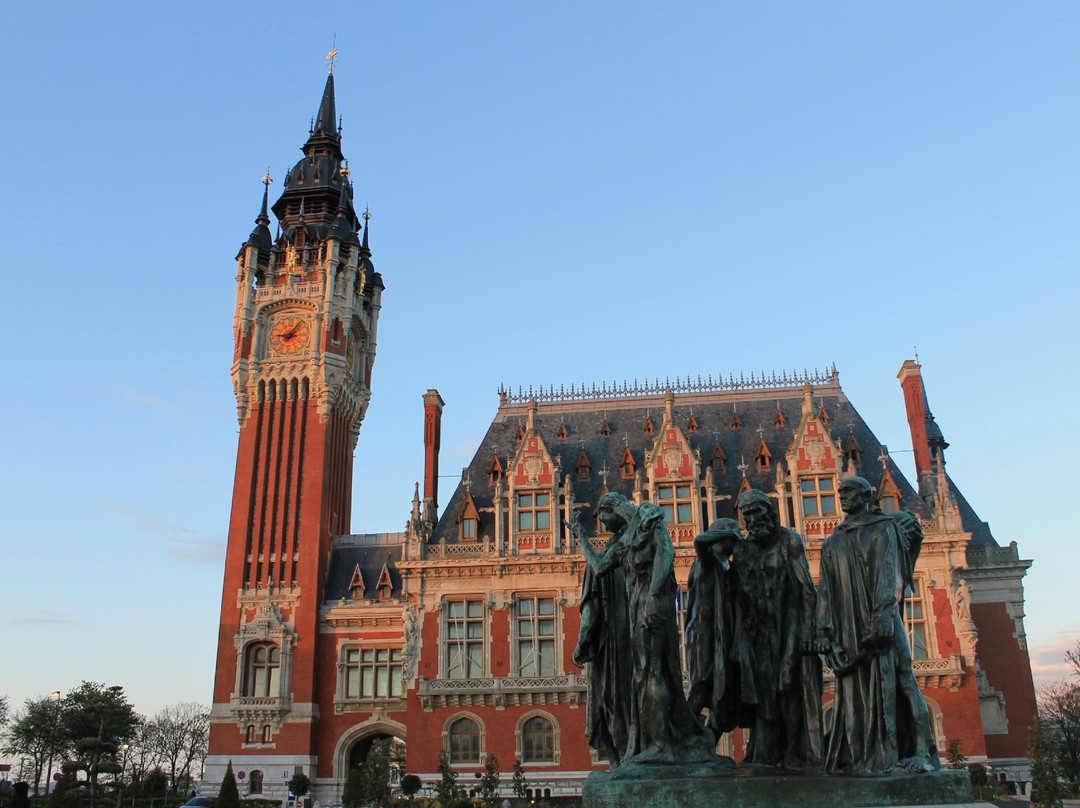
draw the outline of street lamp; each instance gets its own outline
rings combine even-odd
[[[49,753],[46,782],[45,787],[46,795],[50,794],[50,789],[52,777],[52,766],[54,750],[54,739],[56,728],[59,718],[59,704],[61,697],[61,691],[53,691],[49,697],[52,703],[51,710],[52,713],[49,731],[49,739],[48,743]]]

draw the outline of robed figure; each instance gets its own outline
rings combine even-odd
[[[780,525],[777,507],[763,492],[752,490],[741,495],[738,505],[747,529],[747,539],[741,540],[738,522],[720,519],[694,541],[698,556],[691,573],[688,642],[692,710],[709,709],[707,724],[717,734],[741,727],[751,730],[744,763],[814,769],[821,763],[821,667],[813,642],[815,591],[801,537]]]
[[[591,747],[614,768],[619,766],[626,747],[630,721],[630,689],[627,685],[631,678],[631,652],[628,605],[625,581],[621,567],[614,567],[603,574],[596,573],[588,566],[584,576],[580,608],[581,624],[578,641],[573,656],[574,663],[583,667],[588,664],[587,688],[586,733]],[[620,539],[614,535],[608,544],[608,549]]]
[[[602,555],[593,550],[579,521],[571,525],[592,574],[602,579],[615,569],[621,569],[625,585],[629,647],[629,678],[590,685],[591,690],[613,694],[619,690],[629,695],[629,714],[625,746],[620,756],[624,767],[633,764],[713,764],[729,772],[733,766],[731,759],[718,757],[700,725],[691,714],[683,690],[675,598],[674,549],[659,507],[649,502],[636,507],[618,492],[605,494],[598,504],[598,516],[604,527],[615,535]],[[617,675],[623,663],[617,661],[603,670],[590,669],[589,677]]]
[[[910,583],[922,536],[916,519],[907,514],[885,515],[873,504],[872,489],[866,480],[856,477],[842,481],[838,492],[846,518],[823,544],[818,598],[817,621],[820,647],[835,675],[835,701],[827,740],[825,764],[827,771],[880,775],[896,771],[930,771],[940,766],[932,735],[928,711],[912,670],[912,658],[900,611],[905,583]]]

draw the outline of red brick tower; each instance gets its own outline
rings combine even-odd
[[[370,261],[366,223],[361,224],[354,208],[335,107],[334,77],[331,71],[302,159],[291,169],[272,211],[279,222],[278,237],[271,238],[267,184],[256,226],[238,254],[232,377],[237,398],[240,433],[223,591],[207,781],[219,782],[228,759],[249,777],[267,778],[264,794],[300,769],[313,775],[320,713],[318,635],[319,607],[323,599],[331,536],[350,532],[352,455],[369,398],[382,284]]]

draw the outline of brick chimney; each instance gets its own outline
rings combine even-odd
[[[921,365],[912,360],[905,360],[898,375],[904,395],[907,418],[911,436],[917,475],[920,479],[931,470],[930,456],[927,432],[927,407],[926,396],[921,375]]]
[[[425,452],[423,509],[425,522],[433,523],[437,521],[438,503],[439,454],[441,438],[441,418],[444,402],[436,389],[430,389],[423,395],[425,417],[424,422],[424,440]]]

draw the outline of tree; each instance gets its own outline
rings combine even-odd
[[[958,769],[963,768],[967,765],[968,759],[962,752],[963,739],[951,739],[947,741],[946,752],[946,762],[950,768]]]
[[[3,745],[3,753],[15,756],[25,756],[31,760],[34,773],[33,780],[35,796],[39,793],[39,786],[48,761],[60,756],[70,746],[69,741],[60,724],[61,711],[59,701],[46,696],[33,699],[27,699],[22,709],[14,715]]]
[[[1037,716],[1030,733],[1028,756],[1031,762],[1032,789],[1031,794],[1032,805],[1039,806],[1056,805],[1064,793],[1057,764],[1058,755],[1055,736]]]
[[[288,782],[288,789],[298,800],[310,792],[311,781],[308,776],[302,772],[296,772]]]
[[[392,739],[384,738],[373,742],[360,769],[360,777],[359,796],[361,805],[382,808],[392,805],[390,784],[392,755]]]
[[[100,774],[114,772],[116,765],[116,755],[120,744],[133,738],[141,720],[127,699],[121,686],[107,686],[85,681],[78,688],[68,693],[61,703],[60,722],[63,734],[75,748],[78,768],[85,772],[90,808],[96,808],[98,796],[98,780]]]
[[[449,757],[446,751],[442,750],[439,754],[438,771],[440,775],[440,779],[436,785],[436,791],[440,805],[444,808],[449,808],[457,803],[461,795],[461,790],[457,783],[457,773],[450,764]]]
[[[1080,684],[1069,681],[1059,681],[1043,685],[1038,691],[1038,710],[1040,719],[1047,731],[1055,737],[1057,744],[1057,764],[1061,774],[1065,779],[1074,783],[1080,780]]]
[[[231,759],[228,762],[226,771],[221,784],[215,808],[240,808],[241,803]]]
[[[359,769],[352,769],[347,776],[344,785],[342,797],[342,803],[345,808],[362,808],[364,803],[363,790],[363,772]]]
[[[0,728],[7,724],[9,715],[9,699],[7,694],[0,696]]]
[[[169,790],[175,793],[179,781],[190,776],[194,765],[196,769],[201,769],[201,763],[207,753],[209,733],[209,714],[207,708],[194,702],[181,702],[164,708],[149,721],[147,738],[157,753],[169,776]]]
[[[422,782],[418,776],[411,774],[407,774],[401,778],[401,790],[403,795],[409,798],[411,807],[414,795],[419,792],[422,786]]]
[[[481,798],[486,801],[489,806],[494,807],[498,798],[498,791],[501,779],[497,757],[489,751],[485,760],[484,771],[479,780],[479,789]]]
[[[519,801],[523,802],[528,798],[526,777],[520,759],[515,759],[513,770],[513,792],[515,796]]]

